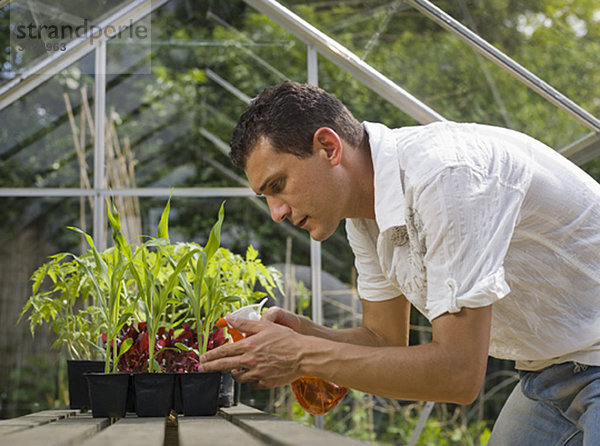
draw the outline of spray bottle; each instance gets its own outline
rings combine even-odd
[[[317,377],[309,376],[302,376],[291,383],[293,393],[298,403],[308,412],[314,415],[323,415],[335,407],[347,392],[348,388],[336,384]],[[242,318],[257,321],[261,319],[261,310],[268,298],[264,298],[260,303],[246,306],[235,311],[231,314],[236,318]],[[228,332],[232,337],[234,342],[243,339],[244,335],[234,328],[229,327],[225,318],[220,318],[216,324],[218,328],[223,328],[228,327]]]

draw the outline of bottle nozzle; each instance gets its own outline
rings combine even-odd
[[[268,298],[264,298],[260,303],[251,305],[245,306],[231,313],[232,317],[258,321],[261,317],[261,311]],[[234,343],[244,338],[244,335],[234,328],[230,328],[225,317],[223,317],[216,321],[216,326],[219,328],[223,328],[228,327],[228,333],[232,336]]]

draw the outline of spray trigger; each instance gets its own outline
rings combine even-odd
[[[239,318],[257,321],[261,319],[261,314],[262,308],[268,299],[269,298],[265,298],[257,304],[248,305],[241,308],[230,314],[235,318]]]
[[[257,321],[261,319],[261,314],[262,308],[268,299],[269,298],[265,298],[259,303],[245,306],[235,311],[230,315],[236,318],[240,318],[250,320]],[[230,327],[225,317],[221,317],[216,323],[217,328],[223,328],[228,327],[228,332],[232,336],[234,343],[244,338],[244,335],[234,328]]]

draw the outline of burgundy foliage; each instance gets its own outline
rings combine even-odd
[[[191,330],[189,324],[183,323],[181,332],[175,337],[173,328],[167,331],[164,327],[159,328],[155,343],[155,357],[163,372],[181,372],[185,373],[196,372],[199,366],[197,333]],[[129,350],[122,355],[118,363],[118,372],[148,372],[148,350],[149,346],[148,335],[145,322],[140,322],[137,326],[125,324],[117,338],[117,349],[128,338],[133,339],[133,343]],[[222,329],[216,329],[209,334],[208,350],[215,348],[228,342]],[[187,351],[181,349],[176,346],[178,342],[193,350]],[[103,341],[106,342],[104,334]]]

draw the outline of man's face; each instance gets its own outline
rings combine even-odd
[[[341,209],[340,190],[336,191],[335,168],[326,158],[324,151],[317,150],[308,158],[301,159],[292,154],[275,152],[267,138],[261,138],[247,159],[246,172],[251,188],[258,194],[265,195],[274,222],[281,222],[287,218],[292,224],[308,231],[313,239],[319,241],[327,239],[336,229],[342,217]]]

